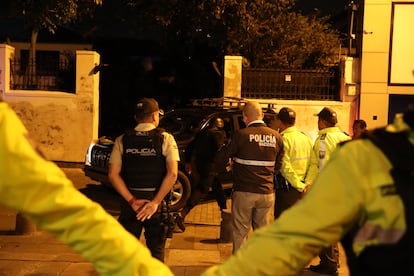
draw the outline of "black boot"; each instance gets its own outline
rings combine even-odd
[[[336,276],[338,275],[338,271],[337,266],[331,266],[333,267],[327,266],[323,266],[319,264],[320,265],[311,265],[309,268],[309,270],[313,271],[313,272],[327,275]]]
[[[184,219],[180,214],[176,214],[175,221],[176,227],[177,225],[179,229],[183,232],[184,232],[186,228],[185,227],[184,223]]]

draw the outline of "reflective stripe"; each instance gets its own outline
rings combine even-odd
[[[401,229],[385,229],[378,225],[366,224],[360,228],[353,241],[355,249],[357,253],[361,252],[363,249],[374,241],[379,244],[396,244],[402,238],[405,233],[405,231]]]
[[[248,160],[242,159],[235,157],[234,160],[237,163],[244,165],[261,166],[274,166],[275,164],[275,162],[273,161],[264,161],[252,160]]]
[[[130,190],[135,191],[154,191],[157,189],[154,187],[152,188],[129,188]]]
[[[308,157],[301,157],[291,158],[288,160],[293,161],[308,160],[310,159],[310,156],[306,156]]]
[[[319,156],[319,172],[321,172],[323,168],[325,163],[326,147],[326,141],[325,143],[326,134],[322,134],[320,138]]]

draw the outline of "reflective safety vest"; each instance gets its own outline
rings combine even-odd
[[[371,140],[384,154],[392,164],[393,167],[390,172],[395,184],[389,183],[385,183],[381,188],[381,192],[384,196],[392,194],[398,194],[401,198],[404,205],[406,225],[406,231],[402,233],[395,232],[393,235],[401,235],[401,237],[383,237],[384,241],[379,241],[379,244],[368,246],[357,256],[352,249],[352,245],[358,235],[360,238],[370,233],[360,233],[360,227],[357,225],[343,238],[342,243],[347,255],[348,265],[352,276],[359,275],[413,275],[414,269],[410,259],[414,252],[414,146],[409,142],[407,132],[389,133],[382,128],[371,131],[365,134],[363,138]],[[392,242],[393,239],[398,242]]]
[[[164,130],[158,129],[154,129],[150,131],[133,131],[125,133],[122,140],[123,145],[122,164],[121,176],[129,188],[159,188],[166,173],[166,163],[165,158],[162,153],[163,135]]]
[[[330,127],[319,130],[318,137],[315,141],[312,152],[311,156],[310,165],[305,181],[306,182],[311,184],[322,170],[326,164],[329,160],[332,153],[340,142],[346,141],[351,139],[347,134],[343,132],[337,127]]]
[[[312,151],[312,140],[305,134],[299,131],[296,126],[291,126],[282,131],[281,134],[283,138],[284,144],[284,155],[281,169],[280,171],[284,178],[289,184],[300,192],[302,192],[305,186],[303,182],[304,180],[310,164],[310,158]]]

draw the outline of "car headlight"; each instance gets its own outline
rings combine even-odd
[[[92,162],[92,157],[91,155],[93,147],[96,145],[96,142],[92,142],[88,148],[86,152],[85,159],[85,166],[91,166]]]

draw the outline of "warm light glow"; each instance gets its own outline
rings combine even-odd
[[[390,84],[414,84],[414,42],[414,4],[395,4],[394,7],[392,37],[392,48],[390,64]]]

